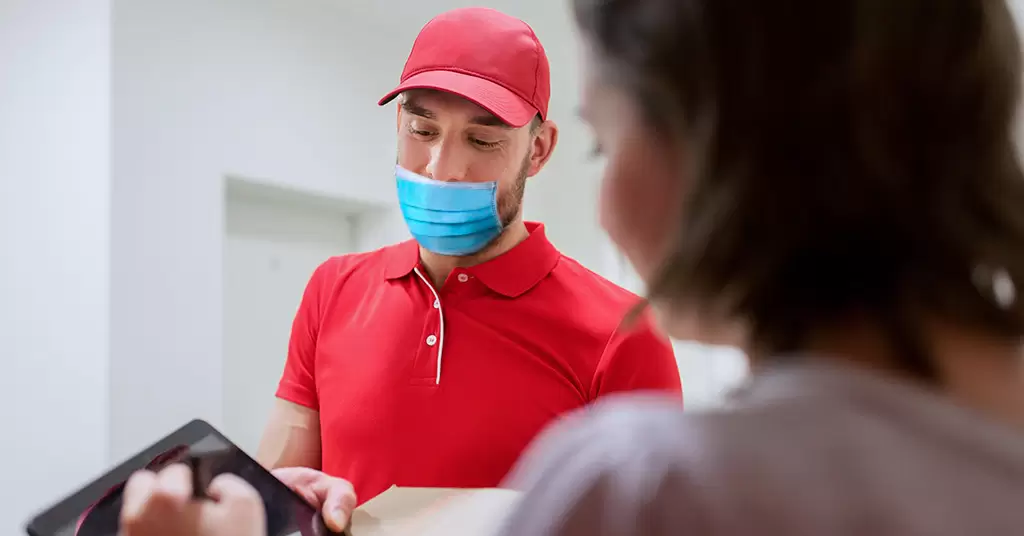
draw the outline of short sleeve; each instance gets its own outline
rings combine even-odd
[[[604,350],[593,379],[590,396],[592,400],[609,394],[630,391],[655,391],[669,394],[682,400],[682,389],[679,369],[670,340],[659,332],[649,314],[645,314],[633,325],[623,325],[611,336]]]
[[[332,273],[336,273],[337,269],[332,259],[322,264],[315,270],[306,287],[292,325],[285,367],[276,394],[279,398],[319,412],[319,404],[315,376],[315,360],[318,336],[323,305],[330,287]]]
[[[600,404],[569,417],[541,436],[510,475],[507,486],[524,492],[522,499],[503,525],[501,536],[663,536],[685,534],[710,534],[709,525],[684,473],[656,435],[648,435],[654,430],[672,426],[664,419],[643,414],[645,405],[667,415],[679,408],[667,408],[663,399],[641,404]]]

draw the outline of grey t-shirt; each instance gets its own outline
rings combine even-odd
[[[685,413],[676,405],[658,399],[623,396],[581,411],[542,436],[513,473],[508,484],[527,493],[504,527],[504,535],[554,536],[769,535],[973,536],[1024,535],[1024,433],[998,424],[927,391],[850,368],[799,363],[759,374],[722,409],[708,413]]]

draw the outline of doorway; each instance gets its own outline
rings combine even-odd
[[[226,189],[223,252],[224,333],[223,378],[223,431],[245,451],[254,455],[274,402],[276,389],[285,362],[291,325],[307,282],[316,268],[329,257],[354,252],[356,245],[357,213],[343,204],[324,198],[241,179],[228,179]]]

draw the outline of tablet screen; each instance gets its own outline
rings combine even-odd
[[[28,531],[31,536],[117,536],[123,488],[128,477],[137,470],[145,468],[157,471],[175,462],[186,462],[194,468],[196,486],[204,487],[216,476],[223,473],[232,473],[241,477],[255,487],[262,497],[265,506],[268,536],[290,536],[323,534],[322,525],[316,510],[208,424],[202,421],[193,421],[38,516],[29,523]]]

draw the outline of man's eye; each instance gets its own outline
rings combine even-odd
[[[474,144],[479,146],[483,148],[493,148],[498,146],[500,142],[489,142],[475,138],[472,138],[471,141]]]
[[[427,130],[416,129],[413,125],[409,125],[408,129],[410,133],[416,136],[423,137],[430,137],[435,135],[435,133],[431,131]]]

